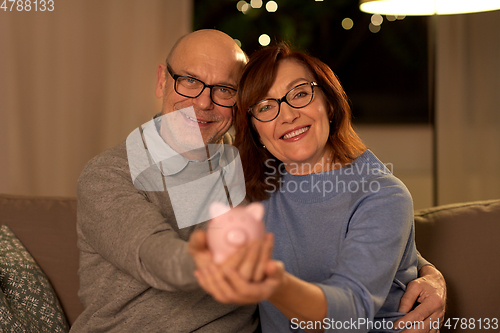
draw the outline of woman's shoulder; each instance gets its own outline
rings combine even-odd
[[[379,175],[383,175],[392,174],[393,167],[392,163],[385,163],[380,160],[371,150],[367,149],[352,161],[348,166],[355,169],[355,171],[361,174]]]
[[[367,179],[380,181],[382,185],[389,186],[398,186],[406,190],[406,187],[402,181],[393,174],[394,166],[391,162],[382,162],[372,151],[367,149],[348,166],[353,169],[352,172],[362,177],[364,176]]]
[[[413,210],[412,205],[412,197],[406,185],[398,178],[393,173],[394,166],[390,163],[385,163],[378,159],[374,153],[369,150],[365,150],[361,155],[352,162],[350,167],[355,168],[354,172],[358,174],[359,181],[365,183],[365,189],[367,189],[364,194],[362,200],[375,201],[382,201],[391,204],[395,204]]]

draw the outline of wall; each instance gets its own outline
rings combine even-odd
[[[438,145],[438,203],[442,204],[467,201],[500,198],[500,23],[500,10],[498,11],[461,15],[440,16],[437,25],[436,98]]]
[[[54,1],[54,11],[15,11],[0,11],[0,193],[43,195],[74,196],[77,178],[85,163],[100,152],[124,140],[131,131],[160,110],[160,105],[154,94],[157,66],[165,61],[166,55],[177,38],[191,30],[192,1],[160,0],[136,1],[108,0]]]
[[[408,188],[413,198],[415,209],[430,207],[433,203],[432,160],[432,130],[430,125],[358,125],[354,128],[367,147],[372,150],[375,154]]]

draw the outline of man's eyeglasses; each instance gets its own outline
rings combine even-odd
[[[185,97],[192,98],[196,98],[201,95],[205,88],[210,88],[210,96],[213,103],[223,107],[233,107],[236,103],[236,89],[221,85],[209,85],[198,79],[188,76],[174,74],[169,64],[167,64],[167,70],[175,82],[174,85],[175,92]]]
[[[314,87],[319,85],[315,82],[306,83],[300,84],[292,88],[280,99],[266,99],[259,102],[250,107],[248,111],[256,120],[263,122],[268,122],[277,118],[280,111],[280,106],[282,102],[286,102],[290,106],[294,108],[301,108],[307,106],[312,101],[314,94]]]

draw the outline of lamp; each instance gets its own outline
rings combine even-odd
[[[441,15],[470,13],[496,10],[500,9],[500,0],[360,0],[360,10],[364,12],[388,15],[432,15],[436,14]]]

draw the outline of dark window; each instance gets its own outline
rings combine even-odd
[[[224,0],[194,0],[194,29],[213,28],[223,31],[241,42],[243,50],[249,54],[260,47],[258,40],[261,34],[269,35],[272,41],[288,40],[299,49],[304,50],[326,62],[338,76],[350,99],[354,117],[354,123],[428,123],[427,17],[408,17],[391,21],[385,16],[378,32],[374,33],[369,30],[372,15],[359,11],[358,1],[348,0],[323,1],[305,0],[276,0],[278,7],[277,12],[268,12],[265,7],[268,0],[263,0],[262,8],[251,8],[244,14],[236,8],[238,1]],[[342,26],[342,21],[346,18],[351,18],[354,24],[350,30],[345,30]]]

